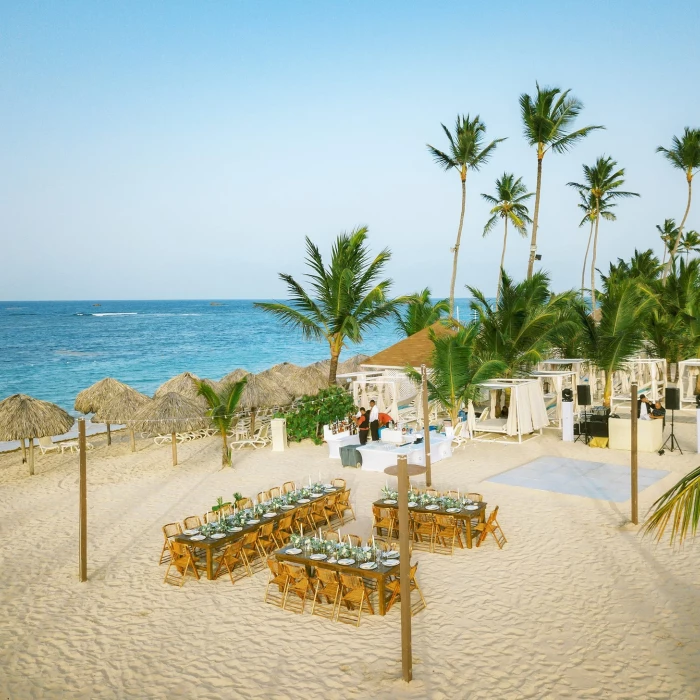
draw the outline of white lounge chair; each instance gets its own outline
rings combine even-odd
[[[452,445],[455,449],[466,446],[469,442],[469,431],[467,423],[465,421],[461,421],[455,426],[452,438]]]
[[[53,442],[52,438],[50,436],[46,436],[38,439],[39,445],[38,445],[42,455],[44,455],[48,452],[54,451],[58,452],[62,452],[61,447],[59,444]]]
[[[269,428],[270,423],[264,423],[255,432],[254,436],[250,438],[244,438],[231,442],[230,445],[231,449],[236,449],[240,450],[243,447],[249,445],[256,449],[260,447],[264,447],[272,441],[268,436]]]

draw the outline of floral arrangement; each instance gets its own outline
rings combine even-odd
[[[446,510],[449,508],[461,508],[474,502],[471,499],[464,497],[457,498],[445,496],[440,496],[424,493],[420,493],[412,488],[408,493],[408,498],[409,502],[416,503],[422,507],[430,505],[438,505],[441,509]],[[398,500],[398,491],[390,489],[387,485],[381,489],[381,496],[383,500]]]
[[[302,549],[307,555],[320,553],[325,554],[330,558],[334,556],[338,559],[351,558],[360,563],[372,561],[378,561],[380,550],[373,547],[356,547],[352,546],[346,542],[338,542],[327,540],[314,536],[306,536],[298,534],[292,534],[289,541],[292,546]]]

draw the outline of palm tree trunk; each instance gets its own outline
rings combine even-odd
[[[329,373],[329,386],[334,386],[336,383],[337,369],[339,361],[339,356],[342,349],[342,339],[336,336],[332,336],[329,340],[330,351],[331,355]]]
[[[499,270],[497,287],[496,302],[497,306],[500,296],[500,291],[504,266],[504,262],[505,258],[507,241],[507,226],[508,220],[507,215],[504,219],[505,224],[504,227],[504,237],[502,253],[500,265]]]
[[[454,254],[452,275],[450,288],[449,311],[450,318],[454,318],[454,296],[456,281],[459,251],[465,211],[466,199],[466,169],[464,169],[461,174],[462,199],[460,221],[455,245],[453,249]]]
[[[666,241],[662,239],[663,240],[664,250],[663,258],[662,263],[662,269],[665,268],[666,256],[666,255],[668,251],[668,247]]]
[[[597,251],[597,246],[600,212],[600,206],[598,198],[597,201],[597,213],[595,223],[595,231],[593,244],[591,268],[591,311],[594,322],[597,318],[595,313],[596,309],[595,286],[595,273],[596,271],[595,266]]]
[[[605,370],[605,381],[604,390],[603,405],[606,407],[610,407],[612,388],[612,384],[613,374],[611,371]]]
[[[536,195],[531,238],[529,261],[528,263],[527,280],[531,279],[533,274],[536,251],[537,235],[539,212],[541,189],[542,161],[544,154],[541,150],[541,146],[538,144],[537,184],[536,182]]]
[[[670,253],[669,259],[664,269],[662,277],[662,285],[665,286],[667,277],[670,271],[671,266],[676,254],[682,235],[683,229],[687,219],[691,205],[692,193],[692,173],[687,175],[688,189],[688,195],[687,204],[684,216],[678,229],[678,234],[674,243],[673,249]]]
[[[584,259],[582,271],[581,291],[582,299],[584,295],[585,283],[585,277],[586,265],[592,239],[593,235],[594,225],[594,220],[591,220],[591,225],[590,229],[588,242]]]
[[[227,441],[227,433],[225,428],[221,428],[221,433],[223,445],[222,460],[222,467],[231,466],[231,457],[229,447]]]

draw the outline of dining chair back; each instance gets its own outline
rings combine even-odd
[[[369,593],[361,576],[340,573],[341,589],[341,595],[336,619],[346,624],[353,624],[358,627],[360,626],[362,611],[366,608],[370,614],[375,614],[369,598]]]
[[[336,616],[341,593],[340,580],[337,572],[327,569],[319,567],[316,571],[316,583],[311,612],[312,616],[317,615],[334,621]]]
[[[190,570],[197,580],[199,580],[199,574],[197,570],[192,552],[188,546],[168,539],[168,543],[171,558],[164,579],[164,583],[180,586],[184,585],[186,579]]]
[[[184,529],[193,529],[198,528],[202,526],[202,522],[200,517],[195,515],[196,516],[190,516],[185,518],[183,522],[184,526]]]
[[[217,564],[214,575],[215,580],[225,573],[228,573],[232,583],[235,583],[234,574],[234,570],[238,564],[245,566],[242,553],[243,539],[238,539],[225,547],[220,557],[214,562]]]
[[[477,542],[477,547],[480,547],[490,532],[501,550],[507,540],[497,520],[497,516],[499,508],[500,507],[496,506],[486,522],[477,524],[475,528],[480,534],[479,538]]]
[[[162,527],[163,535],[164,533],[164,541],[159,562],[160,565],[169,561],[171,556],[168,544],[169,539],[177,535],[182,534],[182,528],[180,524],[176,522],[174,523],[169,523]]]

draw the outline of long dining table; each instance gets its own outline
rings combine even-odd
[[[257,522],[242,526],[238,531],[225,533],[223,537],[216,537],[208,536],[201,540],[192,540],[192,535],[180,534],[171,539],[176,542],[195,548],[204,550],[206,558],[206,571],[207,579],[214,580],[214,553],[218,550],[254,531],[270,521],[276,523],[281,519],[296,512],[300,508],[312,504],[333,494],[340,493],[348,489],[338,487],[327,491],[323,495],[315,497],[310,496],[306,502],[296,504],[290,508],[280,508],[273,517],[258,516]]]
[[[465,526],[467,548],[472,548],[472,532],[471,523],[472,519],[478,519],[479,524],[484,522],[487,503],[485,502],[474,503],[477,508],[467,510],[465,506],[457,512],[448,512],[441,507],[436,509],[418,505],[411,507],[409,504],[409,511],[422,513],[426,514],[451,516],[458,520],[462,521]],[[398,510],[398,504],[391,499],[381,499],[374,502],[373,505],[380,508]]]

